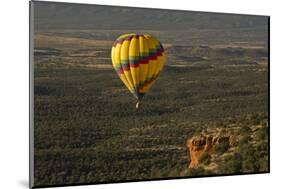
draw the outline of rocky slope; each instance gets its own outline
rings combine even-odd
[[[206,153],[209,155],[213,155],[211,154],[215,153],[215,147],[219,145],[224,143],[227,146],[233,146],[234,141],[236,140],[235,136],[231,136],[227,135],[226,136],[212,135],[202,135],[200,136],[195,136],[188,140],[187,143],[187,147],[189,150],[190,157],[191,161],[190,160],[189,168],[195,168],[198,166],[199,162],[202,157]]]
[[[186,169],[180,173],[183,176],[205,175],[220,174],[230,174],[243,173],[264,172],[268,172],[268,126],[266,120],[261,120],[258,124],[252,123],[248,125],[236,123],[223,127],[214,127],[199,131],[186,141],[186,145],[188,158],[188,164]]]

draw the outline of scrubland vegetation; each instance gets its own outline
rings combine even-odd
[[[173,43],[170,35],[163,35],[159,30],[160,41],[165,41],[164,45],[167,53],[167,61],[163,71],[150,91],[144,99],[140,108],[136,111],[135,106],[136,101],[121,82],[111,66],[110,55],[111,41],[101,37],[97,39],[88,38],[85,32],[81,34],[66,32],[68,36],[52,31],[35,35],[34,90],[35,182],[36,186],[81,183],[92,183],[150,179],[175,177],[258,172],[266,172],[268,168],[268,80],[267,45],[265,41],[248,40],[243,43],[238,43],[228,40],[217,45],[212,43],[201,45],[196,44],[198,40],[190,38],[184,42],[189,45],[182,45],[183,41]],[[217,147],[216,151],[221,155],[219,166],[212,170],[205,170],[204,166],[197,169],[187,169],[189,158],[185,144],[186,140],[199,131],[208,127],[222,127],[227,130],[232,124],[239,125],[242,130],[237,134],[243,136],[234,153],[229,153],[229,149],[223,144]],[[201,160],[203,166],[217,161],[206,155]],[[105,35],[116,37],[114,33],[124,33],[115,31]]]

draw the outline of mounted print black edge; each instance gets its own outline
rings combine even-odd
[[[30,103],[29,107],[30,121],[29,134],[30,140],[29,159],[30,188],[84,185],[205,177],[270,173],[270,167],[270,115],[269,109],[270,103],[270,16],[234,14],[113,6],[37,1],[30,1],[30,32],[29,36],[30,62]]]

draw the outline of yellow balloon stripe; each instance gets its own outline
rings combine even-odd
[[[149,35],[128,34],[124,34],[117,39],[114,43],[112,47],[111,55],[112,61],[113,66],[122,81],[125,85],[135,97],[140,101],[145,93],[147,93],[155,81],[162,69],[165,61],[164,49],[160,42],[156,38]]]
[[[129,58],[129,46],[130,42],[129,40],[125,40],[121,46],[120,56],[121,64],[122,68],[124,72],[124,74],[127,80],[129,85],[131,88],[135,88],[135,87],[132,80],[132,76],[130,71]]]
[[[140,54],[140,60],[144,60],[147,56],[148,57],[149,52],[148,43],[147,39],[143,36],[140,36],[139,40]],[[140,61],[140,69],[139,67],[140,71],[140,84],[144,84],[146,80],[148,73],[148,61]]]
[[[120,78],[125,85],[129,90],[130,92],[134,92],[133,86],[131,86],[127,80],[127,79],[123,73],[124,73],[123,69],[122,68],[120,60],[120,56],[121,44],[116,45],[118,46],[112,48],[112,52],[111,56],[114,69],[116,70]]]
[[[139,62],[138,64],[139,58],[139,39],[135,37],[134,36],[131,40],[129,48],[129,61],[131,74],[134,86],[138,86],[139,84]]]
[[[149,51],[149,57],[151,57],[149,60],[148,67],[148,73],[146,79],[147,80],[148,80],[153,77],[154,73],[155,73],[155,69],[157,62],[155,58],[156,57],[152,57],[153,54],[155,54],[156,51],[155,46],[150,36],[144,36],[146,37],[148,41]]]

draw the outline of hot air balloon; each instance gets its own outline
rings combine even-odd
[[[144,96],[149,90],[154,83],[159,74],[163,68],[165,56],[164,53],[164,49],[162,45],[155,37],[145,34],[139,34],[131,33],[122,35],[115,41],[112,47],[111,54],[112,63],[114,68],[118,75],[121,80],[137,100],[136,107],[137,108],[139,107],[140,103]]]

